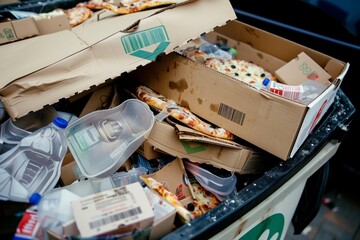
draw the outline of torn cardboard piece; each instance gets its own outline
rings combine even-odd
[[[175,130],[178,135],[179,139],[183,141],[189,141],[200,142],[204,143],[217,145],[219,146],[233,148],[238,149],[242,149],[243,147],[242,145],[230,140],[213,137],[192,129],[179,124],[175,124]]]
[[[171,192],[175,194],[180,202],[185,206],[189,203],[192,203],[195,197],[183,163],[181,159],[177,158],[169,163],[159,170],[151,174],[143,175],[144,178],[148,178],[150,177],[161,183]]]

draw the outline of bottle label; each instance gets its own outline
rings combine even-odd
[[[74,137],[76,141],[79,146],[80,150],[84,151],[95,145],[101,141],[101,137],[100,134],[97,129],[93,124],[88,125],[88,126],[74,134]]]
[[[299,84],[299,86],[295,86],[282,84],[281,85],[276,83],[277,82],[271,82],[270,85],[271,83],[269,90],[274,93],[289,99],[294,100],[299,100],[303,91],[302,92],[302,88]]]

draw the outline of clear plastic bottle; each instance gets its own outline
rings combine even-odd
[[[9,200],[21,202],[28,202],[31,195],[36,192],[42,194],[54,188],[60,177],[61,164],[67,151],[67,139],[64,134],[64,130],[67,126],[68,122],[62,118],[56,117],[53,122],[33,132],[24,138],[14,147],[0,156],[0,200]]]
[[[50,239],[48,232],[49,231],[58,236],[63,236],[63,225],[69,222],[74,219],[71,204],[71,202],[78,199],[81,197],[66,189],[58,188],[46,193],[42,197],[39,193],[34,193],[30,198],[30,202],[36,204],[37,202],[37,215],[39,226],[40,226],[36,234],[36,239]]]
[[[226,60],[231,59],[233,59],[237,52],[234,48],[230,48],[226,51],[222,49],[215,44],[208,43],[204,43],[199,46],[199,50],[208,54],[213,57],[222,59]]]
[[[74,219],[72,211],[71,202],[80,198],[95,194],[104,191],[136,182],[140,182],[139,176],[147,173],[147,170],[143,166],[138,168],[133,168],[127,172],[117,172],[111,176],[104,178],[82,180],[63,187],[55,188],[41,196],[39,193],[34,193],[30,196],[29,201],[32,205],[37,205],[38,220],[40,227],[36,235],[36,239],[49,239],[48,232],[49,230],[59,236],[63,235],[63,230],[62,226]]]
[[[304,104],[308,104],[320,95],[327,87],[327,85],[313,80],[308,80],[300,85],[288,85],[273,81],[267,78],[265,78],[262,83],[263,84],[263,88],[271,92],[291,100],[298,101]]]

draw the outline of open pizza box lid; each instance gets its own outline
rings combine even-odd
[[[0,70],[2,74],[0,81],[0,97],[10,117],[15,120],[33,111],[37,111],[47,105],[53,104],[64,98],[68,98],[119,76],[123,73],[135,70],[138,66],[147,64],[155,60],[158,55],[163,53],[167,54],[204,33],[212,31],[215,27],[225,25],[228,21],[236,18],[233,8],[228,0],[193,0],[171,7],[158,8],[125,15],[104,18],[100,21],[80,25],[69,30],[65,30],[50,34],[39,36],[0,46]]]

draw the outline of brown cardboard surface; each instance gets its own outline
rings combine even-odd
[[[53,104],[63,98],[67,98],[120,75],[125,72],[129,72],[135,69],[140,65],[145,65],[152,62],[160,52],[170,53],[176,48],[185,44],[188,40],[193,39],[205,32],[210,32],[214,27],[224,25],[228,20],[237,18],[228,0],[197,0],[190,3],[155,13],[158,9],[151,10],[109,18],[74,28],[70,31],[66,30],[0,46],[0,54],[9,57],[0,59],[0,70],[3,74],[0,83],[0,95],[6,109],[12,119],[18,118],[47,104]],[[140,33],[150,33],[154,31],[161,32],[163,37],[161,41],[154,40],[154,44],[135,50],[128,42],[135,38],[140,39]],[[123,31],[136,22],[140,24],[131,32]],[[15,66],[17,71],[8,71]],[[222,14],[214,14],[221,10]],[[193,22],[197,22],[195,28]],[[214,16],[209,18],[209,14]]]
[[[241,138],[284,160],[294,155],[314,127],[329,108],[336,93],[335,85],[331,84],[320,96],[308,105],[304,105],[246,85],[237,80],[219,73],[189,59],[174,53],[161,58],[159,62],[150,64],[130,73],[130,77],[149,87],[181,105],[187,107],[194,113],[214,124],[224,128]],[[231,21],[225,26],[220,27],[211,35],[215,38],[227,42],[226,34],[237,39],[239,43],[230,46],[245,49],[247,53],[240,53],[244,60],[252,61],[260,65],[268,60],[267,67],[272,73],[283,63],[290,61],[303,52],[331,75],[331,81],[341,82],[347,70],[349,65],[341,61],[277,36],[237,21]],[[216,38],[218,31],[220,35]],[[230,112],[237,114],[226,114]]]
[[[160,157],[164,155],[164,153],[154,150],[153,146],[149,144],[147,140],[145,140],[141,146],[135,151],[140,154],[145,158],[148,160],[152,160]]]
[[[55,15],[44,18],[41,18],[35,19],[39,32],[40,35],[48,34],[64,30],[70,30],[71,28],[69,21],[66,14],[61,14],[59,15]]]
[[[180,141],[173,127],[165,122],[160,122],[156,121],[147,141],[157,150],[159,150],[176,157],[189,159],[190,161],[209,164],[219,168],[223,168],[229,171],[232,171],[244,174],[253,174],[260,173],[266,166],[266,159],[257,152],[245,147],[241,150],[218,146],[219,145],[206,144],[198,142],[184,141]]]
[[[24,18],[26,19],[12,20],[14,21],[5,22],[1,22],[0,25],[0,44],[6,43],[34,36],[39,35],[39,31],[35,22],[33,18]]]
[[[74,159],[73,160],[73,161],[66,164],[62,164],[61,171],[60,181],[63,186],[69,185],[77,180],[79,180],[79,178],[76,173],[76,172],[80,170],[75,170],[78,169],[77,165]]]
[[[89,99],[81,112],[79,116],[80,118],[85,115],[97,110],[108,108],[110,104],[114,94],[114,88],[112,84],[108,84],[97,89],[92,93]]]
[[[298,56],[275,71],[275,75],[278,80],[283,83],[290,85],[299,85],[308,80],[312,80],[323,83],[327,82],[331,79],[331,75],[329,74],[307,55],[302,51]]]

